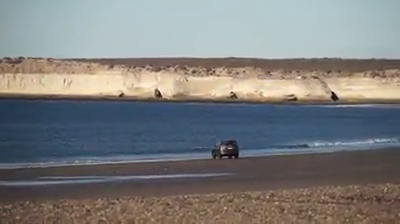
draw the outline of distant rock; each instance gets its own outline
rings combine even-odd
[[[289,95],[285,95],[284,98],[285,101],[297,101],[298,99],[295,94],[287,94]]]
[[[232,91],[230,91],[229,96],[230,99],[237,99],[238,97],[236,93]]]
[[[118,97],[124,97],[125,95],[125,93],[121,91],[118,93]]]
[[[334,102],[335,101],[339,100],[339,98],[335,92],[331,91],[331,98]]]
[[[162,98],[163,97],[161,92],[157,87],[154,91],[154,94],[155,98]]]

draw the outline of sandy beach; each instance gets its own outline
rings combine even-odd
[[[109,223],[127,223],[131,221],[142,223],[163,223],[168,222],[189,223],[227,223],[301,222],[352,223],[356,222],[375,223],[395,223],[400,214],[400,164],[397,160],[400,156],[400,148],[388,149],[297,155],[288,155],[254,158],[241,158],[237,160],[204,160],[83,166],[4,170],[0,170],[0,181],[33,180],[40,177],[71,176],[116,176],[212,173],[231,174],[226,176],[119,181],[100,183],[18,187],[0,186],[1,207],[0,207],[2,223],[13,223],[17,221],[24,223],[38,223],[56,221],[68,223],[84,222],[97,223],[102,220]]]

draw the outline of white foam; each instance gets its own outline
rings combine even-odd
[[[210,158],[210,152],[205,152],[203,153],[177,154],[159,154],[137,155],[128,155],[96,157],[87,157],[63,158],[66,160],[62,161],[50,158],[46,158],[44,162],[38,162],[4,163],[0,164],[0,170],[8,169],[31,168],[61,167],[70,166],[95,165],[119,164],[132,163],[156,162],[175,161],[182,161],[195,160],[207,158]]]
[[[283,155],[291,155],[306,154],[325,153],[329,153],[343,151],[348,151],[369,150],[379,150],[380,148],[372,146],[366,147],[368,146],[359,146],[348,148],[350,147],[344,146],[336,146],[334,147],[320,147],[306,148],[284,149],[258,149],[246,150],[246,157],[268,156]]]
[[[142,175],[120,176],[56,176],[40,177],[36,179],[32,180],[6,180],[0,181],[0,186],[14,187],[33,186],[61,185],[70,184],[78,184],[99,183],[121,181],[148,180],[155,179],[163,179],[186,178],[200,178],[215,177],[233,175],[232,173],[206,173],[204,174],[177,174],[155,175]]]
[[[44,158],[43,162],[11,163],[4,163],[0,164],[0,170],[10,169],[29,168],[63,167],[68,166],[98,165],[117,164],[153,162],[178,161],[186,161],[212,158],[209,150],[201,152],[179,154],[175,153],[138,155],[120,155],[100,157],[84,157],[66,158],[62,161],[55,158]],[[291,154],[320,153],[342,151],[350,151],[367,149],[377,149],[385,147],[396,147],[400,146],[400,138],[372,138],[370,139],[360,139],[344,141],[311,141],[307,143],[293,144],[301,147],[290,148],[279,148],[271,147],[247,149],[242,149],[240,153],[240,157],[272,156],[275,155]],[[304,145],[305,147],[300,146]]]
[[[370,139],[363,139],[351,141],[339,141],[329,142],[319,141],[313,142],[308,145],[311,147],[323,147],[342,146],[354,146],[361,145],[359,146],[366,145],[380,144],[393,143],[399,143],[399,138],[372,138]]]
[[[400,104],[326,104],[328,105],[321,104],[323,105],[320,104],[316,105],[304,105],[302,106],[309,107],[317,107],[336,108],[391,108],[396,109],[400,108]]]

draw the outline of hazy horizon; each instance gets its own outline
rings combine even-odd
[[[73,0],[65,1],[43,0],[0,0],[0,30],[2,34],[0,44],[0,57],[16,57],[89,58],[162,58],[168,57],[191,58],[241,58],[284,59],[305,58],[400,59],[400,13],[400,0],[356,0],[352,1],[338,0],[333,1],[327,0],[250,0],[246,1],[230,0],[191,2],[180,0],[163,1],[159,0],[121,0],[113,2],[105,0]]]

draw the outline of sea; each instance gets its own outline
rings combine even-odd
[[[151,102],[96,100],[44,100],[0,99],[0,169],[104,164],[175,160],[211,159],[211,148],[221,140],[233,139],[238,141],[240,149],[240,157],[249,157],[306,153],[319,153],[349,150],[377,149],[400,146],[400,105],[394,104],[252,104],[240,103],[211,103]]]

